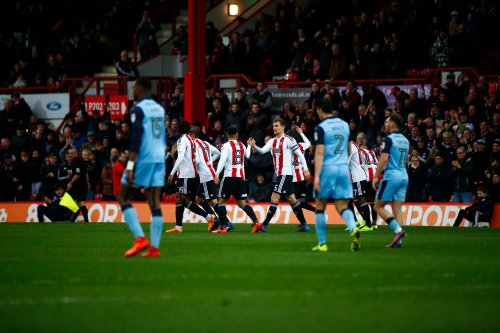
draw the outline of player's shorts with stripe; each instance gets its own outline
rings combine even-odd
[[[366,194],[367,181],[360,181],[358,182],[354,182],[352,183],[353,189],[353,197],[355,198],[358,196],[362,196]]]
[[[216,186],[213,180],[210,180],[210,181],[202,183],[199,184],[197,192],[197,196],[200,197],[207,199],[205,200],[210,200],[218,198],[217,197],[218,191]]]
[[[281,176],[276,177],[276,182],[274,186],[273,192],[280,194],[284,194],[286,195],[295,193],[292,184],[293,180],[293,176],[291,175],[283,175]]]
[[[166,173],[165,168],[165,163],[151,163],[141,162],[135,164],[133,176],[135,183],[132,185],[135,185],[147,188],[156,187],[163,187],[165,183],[165,177]],[[126,175],[127,171],[125,170],[121,179],[121,183],[125,185],[129,185],[126,179]]]
[[[223,177],[223,178],[220,184],[218,196],[220,198],[224,198],[226,201],[232,194],[236,200],[246,199],[248,195],[247,192],[247,187],[244,180],[239,177]]]
[[[292,183],[294,192],[296,198],[304,198],[306,197],[307,185],[307,181],[300,181],[298,182],[294,182]]]
[[[352,183],[349,168],[347,165],[324,165],[320,177],[320,193],[314,191],[314,197],[322,199],[353,199],[353,194]]]
[[[199,183],[199,179],[200,178],[197,177],[193,178],[178,178],[176,183],[177,193],[188,195],[196,195],[198,189]]]
[[[404,203],[408,184],[408,178],[388,178],[390,179],[383,178],[380,182],[379,186],[376,193],[376,198],[385,202],[400,201]]]

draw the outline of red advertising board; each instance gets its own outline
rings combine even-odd
[[[124,115],[128,112],[128,99],[126,95],[109,95],[108,109],[110,113],[111,120],[118,118],[123,119]],[[93,110],[99,110],[101,116],[103,115],[105,108],[105,96],[85,96],[85,104],[88,115],[89,114],[90,116]]]

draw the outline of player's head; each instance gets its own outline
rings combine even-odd
[[[488,193],[488,188],[485,186],[479,186],[477,190],[477,196],[480,198],[485,198]]]
[[[196,137],[194,138],[199,138],[201,134],[201,130],[199,126],[191,126],[190,131],[190,135]]]
[[[285,121],[281,118],[276,118],[273,122],[273,129],[274,135],[278,136],[283,134],[285,129],[286,125]]]
[[[359,132],[356,137],[356,144],[361,147],[362,146],[366,146],[366,136],[364,132]]]
[[[180,122],[178,126],[179,126],[179,132],[181,135],[184,134],[188,134],[190,131],[191,127],[190,123],[184,120]]]
[[[227,135],[230,139],[237,139],[238,137],[238,128],[236,126],[232,125],[229,125],[226,131]]]
[[[60,197],[64,194],[65,190],[64,186],[60,183],[56,183],[53,188],[54,191],[57,196]]]
[[[139,77],[135,82],[133,86],[133,92],[134,100],[139,100],[150,95],[152,85],[150,80],[145,78]]]
[[[398,131],[403,127],[404,123],[403,117],[398,113],[396,112],[392,112],[390,116],[388,116],[385,122],[385,128],[387,132],[391,132]]]
[[[333,115],[334,110],[333,108],[333,104],[328,100],[322,100],[317,102],[316,109],[317,113],[320,119],[321,120],[322,120]]]

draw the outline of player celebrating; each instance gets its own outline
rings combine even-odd
[[[164,184],[165,174],[165,161],[164,157],[166,147],[165,120],[165,110],[150,97],[151,81],[144,78],[138,78],[133,86],[134,99],[139,101],[130,111],[130,118],[133,130],[128,162],[122,178],[121,185],[117,198],[120,204],[125,221],[136,239],[132,248],[125,252],[125,257],[130,257],[149,247],[149,251],[141,255],[145,257],[160,257],[159,248],[163,222],[160,204],[160,197],[161,189]],[[131,190],[137,186],[143,186],[146,191],[148,204],[152,213],[151,232],[151,244],[145,237],[136,212],[129,199]]]
[[[403,118],[397,113],[393,112],[385,121],[385,129],[388,134],[383,140],[381,147],[382,151],[376,172],[372,181],[373,188],[377,190],[376,194],[375,209],[394,232],[395,236],[391,243],[387,244],[386,247],[391,248],[395,248],[402,247],[402,238],[406,235],[405,230],[401,227],[399,223],[404,224],[401,208],[404,201],[408,183],[408,175],[406,169],[409,147],[409,142],[404,135],[398,131],[403,125]],[[391,201],[393,215],[384,208],[385,204]],[[383,173],[383,177],[379,184],[379,176]]]
[[[306,197],[307,185],[307,181],[305,180],[304,169],[296,153],[293,153],[293,165],[292,182],[293,186],[294,194],[298,200],[300,200],[302,208],[310,211],[315,212],[315,207],[307,202],[305,201]],[[295,131],[299,134],[303,141],[304,142],[297,142],[297,146],[298,145],[302,154],[311,146],[310,141],[299,126],[295,126]]]
[[[222,145],[220,159],[217,168],[215,179],[216,184],[220,183],[218,176],[224,168],[224,175],[220,185],[218,203],[218,212],[221,228],[213,231],[215,233],[225,233],[232,230],[232,226],[228,219],[225,204],[228,198],[233,195],[237,202],[239,208],[243,210],[253,222],[252,234],[256,232],[262,227],[259,222],[252,207],[246,204],[247,192],[245,181],[244,160],[250,156],[250,149],[245,150],[245,146],[238,140],[238,128],[232,125],[227,128],[226,133],[228,137],[229,141]]]
[[[375,192],[371,185],[374,175],[376,171],[378,162],[377,158],[375,154],[372,150],[368,149],[366,143],[366,137],[364,133],[360,132],[357,136],[356,140],[357,144],[360,148],[359,150],[361,154],[362,166],[365,171],[367,178],[366,197],[371,209],[371,221],[370,221],[372,229],[378,229],[377,224],[377,214],[374,207],[375,196]],[[366,228],[370,228],[369,221],[365,221],[367,222]]]
[[[216,185],[214,182],[214,178],[216,175],[213,165],[213,161],[217,160],[220,155],[220,151],[215,147],[209,143],[199,138],[201,131],[198,126],[191,126],[190,136],[195,139],[194,140],[197,151],[198,160],[196,166],[199,176],[200,183],[198,187],[196,198],[196,202],[200,204],[206,213],[216,216],[217,206],[217,190]],[[208,229],[210,231],[217,228],[219,223],[217,216],[215,224],[213,218],[210,217]],[[207,219],[208,215],[203,217]]]
[[[350,143],[349,167],[353,186],[353,201],[356,208],[363,218],[363,221],[360,226],[360,231],[371,231],[370,210],[366,198],[366,184],[367,176],[362,166],[362,157],[358,147],[352,140]],[[353,210],[352,203],[350,209]]]
[[[181,135],[176,144],[177,159],[168,178],[168,184],[172,185],[174,176],[177,172],[177,178],[176,209],[176,227],[166,230],[167,233],[180,233],[183,231],[182,222],[184,208],[187,208],[196,214],[206,217],[209,215],[192,200],[196,195],[199,183],[198,174],[196,166],[198,159],[196,146],[190,133],[191,127],[188,122],[184,121],[179,124],[179,131]]]
[[[265,232],[270,221],[276,212],[280,198],[283,194],[291,206],[300,223],[296,231],[307,232],[311,229],[306,222],[302,210],[300,201],[294,196],[292,186],[292,165],[293,161],[292,156],[295,153],[304,169],[304,176],[307,181],[310,177],[306,161],[299,147],[294,139],[284,134],[285,124],[283,119],[278,118],[273,121],[273,130],[275,137],[269,140],[266,145],[262,148],[255,145],[255,141],[252,137],[248,141],[249,146],[254,147],[257,153],[262,154],[271,151],[273,158],[274,165],[277,178],[271,199],[271,204],[269,208],[265,219],[260,229],[261,231]]]
[[[313,249],[313,251],[327,252],[328,248],[326,242],[326,224],[325,209],[329,198],[333,199],[337,210],[348,227],[351,237],[351,251],[357,251],[360,247],[360,232],[355,223],[354,212],[347,208],[348,203],[353,197],[353,192],[351,179],[349,171],[349,138],[350,132],[349,125],[344,121],[334,115],[333,106],[330,101],[319,101],[317,107],[317,112],[321,122],[315,129],[315,135],[316,145],[314,161],[315,165],[315,174],[314,183],[316,202],[316,213],[315,218],[318,243]]]

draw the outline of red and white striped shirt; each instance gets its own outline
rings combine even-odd
[[[199,158],[196,165],[199,175],[200,179],[200,183],[205,183],[214,179],[215,175],[215,171],[213,165],[213,161],[219,159],[220,153],[218,149],[209,143],[203,140],[199,139],[195,139],[195,143],[197,151],[197,155]]]
[[[350,150],[351,148],[349,159],[349,167],[351,175],[352,182],[358,182],[367,180],[367,174],[361,165],[362,165],[362,161],[361,154],[358,147],[355,143],[351,141],[350,144]]]
[[[245,172],[244,167],[245,157],[248,158],[250,153],[240,141],[236,140],[231,140],[223,144],[221,151],[220,159],[218,164],[216,174],[219,175],[224,167],[224,177],[235,177],[245,179]]]
[[[295,140],[287,135],[280,137],[281,138],[276,137],[269,140],[264,147],[260,148],[255,146],[256,151],[261,154],[266,153],[270,151],[272,155],[276,176],[293,175],[292,169],[293,167],[293,154],[296,154],[299,161],[305,171],[308,170],[304,156]]]
[[[178,139],[177,144],[177,159],[171,172],[171,175],[174,175],[177,171],[177,178],[194,178],[197,176],[197,172],[195,164],[197,159],[197,153],[195,145],[193,139],[189,135],[185,134]]]
[[[377,158],[375,154],[372,150],[363,148],[360,148],[359,150],[361,154],[362,162],[362,166],[365,171],[367,175],[367,180],[372,181],[376,172],[378,162]]]

